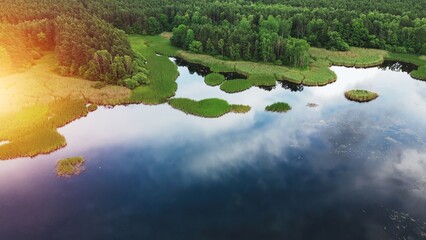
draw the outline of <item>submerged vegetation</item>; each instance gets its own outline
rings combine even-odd
[[[250,111],[251,109],[251,107],[246,105],[233,105],[235,104],[231,105],[231,107],[230,112],[237,113],[246,113]]]
[[[266,107],[265,110],[271,112],[276,112],[281,113],[290,111],[292,109],[290,105],[287,103],[282,102],[279,102],[275,103]]]
[[[189,99],[183,98],[174,98],[169,100],[169,104],[174,108],[182,111],[188,114],[208,118],[215,118],[220,117],[230,112],[240,113],[244,113],[250,110],[250,106],[238,105],[230,105],[227,101],[220,99],[215,98],[200,100],[202,101],[197,101]]]
[[[83,173],[84,169],[83,165],[85,161],[83,157],[71,157],[73,158],[69,158],[63,159],[58,161],[56,168],[57,175],[60,177],[70,177],[74,175],[79,175],[82,171]]]
[[[345,97],[349,100],[359,102],[368,102],[373,100],[377,98],[379,94],[365,90],[352,90],[350,91],[345,92]]]

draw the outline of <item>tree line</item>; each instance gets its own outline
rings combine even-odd
[[[173,31],[172,44],[197,53],[206,53],[227,59],[237,60],[262,61],[299,67],[305,67],[309,62],[309,47],[319,47],[345,52],[350,46],[383,49],[395,52],[405,53],[426,54],[426,2],[411,0],[402,1],[336,0],[236,0],[221,1],[196,0],[143,0],[57,0],[6,0],[0,11],[0,21],[12,24],[47,20],[46,26],[53,27],[53,31],[46,29],[32,33],[30,39],[37,45],[52,45],[59,56],[62,74],[80,75],[88,78],[114,82],[128,78],[135,74],[130,70],[130,59],[138,58],[131,50],[124,33],[116,28],[121,29],[128,33],[157,34],[163,31]],[[137,70],[146,75],[142,60],[132,64]]]
[[[146,62],[142,55],[133,52],[125,33],[95,14],[90,13],[85,6],[85,1],[79,1],[73,0],[69,1],[61,0],[56,1],[42,0],[19,0],[15,1],[7,0],[0,10],[0,26],[5,29],[0,35],[0,45],[5,47],[16,62],[22,57],[32,58],[31,54],[40,55],[43,51],[50,50],[55,52],[58,60],[58,73],[67,76],[78,76],[93,80],[102,81],[109,83],[126,85],[132,88],[148,82],[147,76],[148,72],[145,66]]]
[[[93,0],[88,2],[92,12],[118,27],[130,32],[146,34],[155,34],[165,31],[173,31],[175,36],[172,40],[172,44],[194,52],[202,52],[230,59],[240,59],[254,61],[264,61],[302,67],[308,63],[308,51],[310,46],[342,51],[348,50],[350,46],[383,49],[395,52],[405,53],[426,54],[426,2],[411,0],[402,1],[336,0],[230,0],[227,1],[187,0],[174,1],[170,0],[153,1],[121,0],[107,0],[101,2]]]

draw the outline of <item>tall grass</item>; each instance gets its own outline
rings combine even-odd
[[[88,111],[85,101],[81,99],[64,98],[51,103],[47,105],[38,105],[32,106],[15,113],[6,114],[0,117],[2,124],[0,131],[0,141],[8,141],[8,143],[0,146],[0,160],[5,160],[20,157],[33,157],[42,154],[46,154],[56,150],[65,146],[66,144],[65,138],[57,132],[57,128],[61,127],[74,120],[87,115]]]

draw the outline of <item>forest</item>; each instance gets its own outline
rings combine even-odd
[[[205,53],[224,59],[269,62],[275,64],[303,68],[310,64],[309,48],[314,47],[325,48],[336,51],[348,51],[350,46],[388,50],[392,52],[403,53],[426,54],[426,33],[425,2],[411,0],[386,2],[382,0],[371,2],[367,0],[356,1],[306,0],[261,0],[198,1],[188,0],[177,1],[165,0],[156,1],[120,0],[73,0],[69,1],[31,0],[23,0],[15,1],[7,0],[0,10],[1,28],[13,28],[26,38],[24,45],[41,49],[53,49],[58,56],[59,64],[58,71],[64,75],[77,75],[88,79],[125,84],[132,87],[148,83],[146,70],[143,57],[134,53],[131,49],[125,33],[134,33],[154,35],[165,31],[174,32],[170,42],[176,46],[195,53]],[[14,41],[5,36],[0,36],[0,42]]]

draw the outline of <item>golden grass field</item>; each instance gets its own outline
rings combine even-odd
[[[88,109],[85,104],[91,103],[101,105],[115,105],[129,102],[131,91],[124,87],[108,85],[100,89],[92,87],[95,82],[78,78],[61,76],[55,73],[56,61],[54,54],[48,52],[26,70],[4,75],[0,79],[0,119],[1,123],[0,130],[0,142],[5,142],[0,147],[0,160],[22,157],[32,157],[44,153],[48,153],[63,147],[67,144],[64,138],[55,130],[76,119],[87,115],[89,110],[93,109],[93,105]]]

